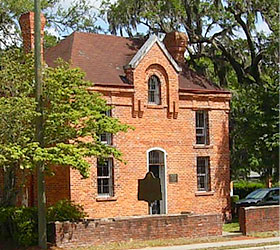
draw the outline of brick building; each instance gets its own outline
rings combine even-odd
[[[69,168],[57,168],[55,177],[47,178],[47,203],[51,204],[65,197],[83,205],[89,216],[95,218],[153,214],[172,214],[190,212],[203,214],[212,213],[228,214],[230,205],[229,137],[228,124],[230,93],[217,87],[193,71],[185,64],[184,59],[187,43],[187,35],[177,32],[173,32],[166,35],[163,41],[153,34],[146,40],[126,38],[108,35],[92,34],[76,32],[45,52],[44,57],[48,66],[55,66],[54,61],[59,57],[70,62],[73,67],[79,67],[86,72],[86,79],[94,83],[90,90],[102,93],[108,104],[114,107],[110,115],[118,118],[124,123],[134,126],[135,130],[113,136],[109,134],[102,135],[101,140],[119,148],[127,165],[110,158],[103,165],[96,159],[89,159],[92,164],[90,178],[83,180],[78,172]],[[146,202],[137,200],[138,179],[143,179],[148,171],[152,171],[156,177],[160,178],[163,200],[154,202],[150,207]],[[23,34],[33,34],[23,28]]]

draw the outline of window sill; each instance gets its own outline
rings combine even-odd
[[[195,196],[213,196],[214,195],[214,191],[197,191],[196,193],[195,191]]]
[[[148,104],[146,105],[147,109],[162,109],[166,107],[165,105],[150,104]]]
[[[212,144],[208,145],[202,144],[197,144],[193,145],[193,148],[196,149],[212,149],[213,147],[213,145]]]
[[[96,198],[96,201],[99,202],[104,202],[109,201],[107,202],[112,201],[117,201],[117,197],[111,197],[107,196],[109,197],[103,196],[105,197],[100,196]]]

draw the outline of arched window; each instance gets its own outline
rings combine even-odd
[[[154,75],[153,75],[149,78],[148,85],[148,103],[152,104],[156,104],[159,105],[160,103],[160,82],[158,77]]]

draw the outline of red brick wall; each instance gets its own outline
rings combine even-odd
[[[89,245],[96,245],[114,242],[117,242],[133,240],[148,240],[164,238],[164,239],[171,238],[187,237],[192,238],[222,235],[222,222],[221,215],[211,214],[213,215],[194,215],[190,216],[186,215],[160,216],[146,216],[130,218],[123,218],[107,220],[96,220],[85,222],[76,223],[64,222],[65,223],[56,222],[53,229],[55,233],[55,242],[58,247],[73,247]]]
[[[138,179],[144,178],[147,171],[147,151],[154,147],[163,149],[167,154],[166,160],[167,206],[169,214],[179,213],[183,211],[199,213],[221,213],[225,214],[230,211],[229,198],[230,186],[228,121],[229,103],[229,95],[221,94],[203,94],[179,93],[177,72],[163,54],[158,46],[155,44],[133,72],[134,84],[134,89],[96,87],[95,90],[103,93],[108,103],[114,106],[113,115],[123,122],[134,126],[135,130],[114,136],[114,145],[120,149],[127,164],[114,161],[114,181],[115,187],[114,197],[107,199],[100,199],[97,194],[96,159],[91,159],[92,164],[91,175],[89,179],[83,181],[77,171],[71,169],[70,178],[70,185],[71,199],[83,205],[90,218],[142,215],[148,214],[148,206],[146,202],[137,200]],[[201,147],[195,146],[195,113],[196,109],[205,109],[209,110],[210,136],[210,145]],[[210,156],[211,191],[206,193],[197,192],[196,161],[197,156]],[[161,81],[161,94],[162,100],[161,105],[154,106],[147,103],[148,79],[151,74],[156,74]],[[178,174],[178,183],[169,183],[168,174]],[[174,113],[178,112],[178,116]]]
[[[70,171],[69,167],[55,166],[52,169],[52,175],[46,175],[45,179],[46,185],[46,190],[47,206],[53,205],[58,201],[64,199],[70,199]],[[26,169],[25,173],[21,170],[18,170],[16,177],[16,190],[21,192],[17,192],[16,201],[16,205],[21,206],[21,205],[30,206],[37,206],[37,184],[36,171],[34,170],[33,174]],[[3,171],[1,168],[0,173],[0,201],[3,196],[4,180]],[[25,174],[23,178],[23,173]]]
[[[47,206],[53,205],[54,204],[58,201],[64,199],[70,199],[70,169],[69,167],[59,166],[53,166],[52,169],[52,175],[48,175],[45,177],[46,187],[46,196]],[[34,196],[35,206],[37,206],[37,180],[38,179],[34,178]]]
[[[246,208],[240,208],[239,213],[239,219],[240,229],[244,235],[250,234],[256,232],[277,231],[279,230],[279,210],[280,206],[276,205],[274,206],[250,207]]]

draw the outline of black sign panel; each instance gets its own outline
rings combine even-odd
[[[138,182],[138,200],[142,200],[146,201],[150,203],[156,200],[162,200],[161,187],[159,178],[155,178],[153,173],[152,172],[148,172],[145,177],[144,179],[139,179]]]

